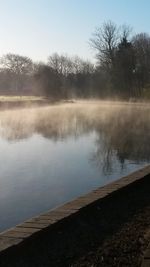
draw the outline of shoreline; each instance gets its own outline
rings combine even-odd
[[[48,105],[70,104],[81,104],[83,105],[88,103],[88,104],[92,103],[93,104],[109,105],[125,105],[129,106],[133,105],[134,106],[138,106],[142,107],[145,106],[149,106],[150,101],[144,101],[144,100],[132,102],[133,101],[124,101],[113,99],[111,100],[107,99],[101,100],[103,99],[91,99],[93,98],[85,99],[65,99],[55,100],[50,98],[44,97],[28,97],[24,96],[8,97],[4,97],[0,96],[0,110],[4,110],[17,108],[21,108],[42,107]]]
[[[150,208],[149,186],[150,182],[150,164],[142,169],[122,178],[103,187],[97,189],[88,194],[63,205],[54,210],[48,212],[32,219],[7,231],[0,234],[0,262],[1,266],[49,266],[50,262],[52,266],[89,266],[94,263],[94,266],[116,266],[117,256],[119,261],[122,261],[122,266],[140,266],[143,256],[149,237],[143,239],[149,226]],[[120,255],[118,255],[118,249],[125,246],[125,238],[128,245],[126,251],[120,251]],[[130,264],[125,265],[126,257],[127,250]],[[32,253],[32,261],[26,265],[26,261],[28,261]],[[42,264],[47,257],[45,265]],[[114,248],[110,247],[113,243]],[[137,247],[136,242],[139,242]],[[133,243],[135,247],[133,250]],[[128,251],[130,247],[131,251]],[[135,253],[137,258],[135,259]]]

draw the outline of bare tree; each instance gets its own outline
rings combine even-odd
[[[120,36],[121,42],[124,38],[125,39],[129,41],[131,33],[132,33],[132,27],[130,25],[124,24],[119,27]]]
[[[18,88],[19,90],[22,86],[22,84],[25,80],[25,77],[30,75],[32,72],[33,68],[33,64],[31,59],[27,57],[18,55],[19,54],[13,54],[9,53],[1,57],[0,61],[1,65],[1,69],[5,70],[6,72],[11,74],[11,78],[12,76],[14,83],[13,81],[12,86],[14,86],[13,90],[17,92],[18,92]]]
[[[0,61],[2,67],[9,70],[10,71],[18,75],[24,74],[28,74],[31,73],[33,65],[31,59],[27,57],[9,53],[3,56]]]
[[[56,53],[52,54],[52,55],[48,57],[48,64],[51,68],[55,70],[56,73],[66,76],[70,73],[72,72],[72,62],[70,58],[66,55],[60,55]]]
[[[93,34],[93,36],[90,40],[90,44],[92,48],[94,48],[97,52],[96,56],[99,61],[100,65],[106,65],[107,67],[111,67],[112,63],[113,64],[115,49],[117,45],[119,38],[119,30],[118,28],[113,22],[109,21],[107,22],[105,22],[101,27],[97,28]]]
[[[89,73],[93,73],[94,69],[94,65],[88,60],[84,60],[77,56],[75,56],[70,59],[71,61],[71,73],[76,74]]]
[[[48,57],[48,64],[51,68],[55,70],[56,73],[59,73],[60,69],[59,71],[60,65],[59,67],[60,61],[60,56],[56,53],[52,54],[52,55]]]

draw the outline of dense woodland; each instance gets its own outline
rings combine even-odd
[[[10,53],[2,56],[0,60],[0,94],[9,95],[37,95],[49,97],[52,99],[88,98],[92,97],[105,99],[110,98],[133,100],[144,98],[146,99],[150,98],[150,36],[146,33],[132,34],[131,28],[125,25],[119,27],[109,20],[99,27],[95,29],[89,41],[89,46],[95,51],[96,65],[90,62],[82,59],[77,56],[71,57],[67,55],[59,55],[56,53],[49,56],[46,63],[41,62],[35,63],[30,58]]]

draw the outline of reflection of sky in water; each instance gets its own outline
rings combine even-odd
[[[64,138],[57,138],[57,142],[50,138],[46,138],[40,134],[34,133],[29,137],[25,139],[14,140],[8,141],[1,137],[0,140],[0,147],[1,151],[0,156],[0,214],[1,218],[0,223],[0,230],[3,230],[29,218],[70,200],[95,188],[121,177],[147,163],[146,160],[137,162],[129,157],[124,159],[124,164],[122,165],[119,160],[116,152],[111,154],[111,162],[113,162],[113,167],[104,170],[103,166],[103,154],[104,140],[99,135],[98,131],[94,129],[90,131],[86,129],[84,131],[80,124],[77,137],[71,134]],[[93,155],[97,155],[97,146],[99,147],[99,156],[98,161],[100,160],[99,165],[94,159]],[[68,131],[66,124],[58,131]],[[80,136],[80,130],[82,133]],[[97,144],[97,139],[99,143]]]

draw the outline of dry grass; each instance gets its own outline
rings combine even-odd
[[[0,102],[6,102],[21,101],[31,101],[44,100],[44,97],[38,96],[39,97],[35,96],[7,96],[1,95],[0,98]]]

